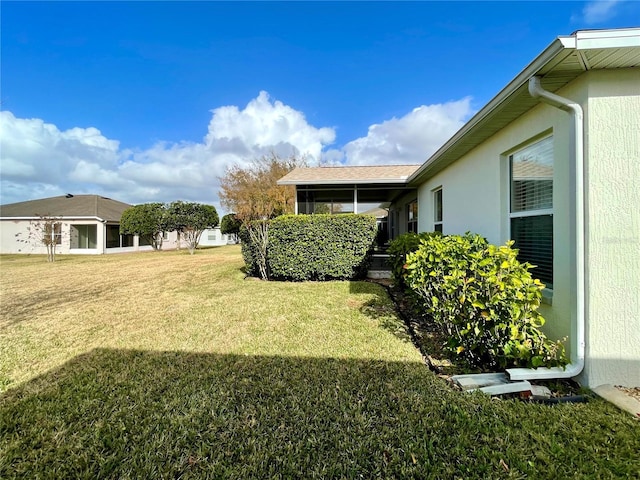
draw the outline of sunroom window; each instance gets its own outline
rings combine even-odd
[[[511,201],[510,206],[510,219],[511,237],[515,242],[514,247],[519,250],[518,259],[522,262],[528,262],[537,267],[531,271],[533,276],[539,278],[549,289],[553,288],[553,176],[554,172],[553,157],[553,137],[548,137],[525,147],[509,156]]]

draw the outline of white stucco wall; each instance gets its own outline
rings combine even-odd
[[[589,72],[556,93],[580,103],[585,111],[587,210],[586,263],[587,267],[586,322],[587,359],[585,369],[579,380],[590,387],[606,382],[640,386],[640,71],[636,70]],[[551,304],[540,308],[547,321],[545,330],[551,339],[569,337],[568,354],[575,353],[576,300],[575,235],[574,221],[575,201],[574,170],[570,156],[571,115],[542,103],[455,163],[422,184],[419,189],[419,224],[421,232],[433,230],[433,189],[443,188],[443,233],[460,234],[469,231],[483,235],[492,243],[502,244],[509,239],[509,210],[508,155],[534,140],[549,134],[553,135],[554,153],[554,285]]]
[[[589,186],[587,200],[587,283],[588,287],[587,308],[587,360],[584,375],[589,385],[608,383],[640,386],[640,69],[620,71],[589,72],[589,96],[586,119],[589,142],[587,152],[587,181]]]
[[[572,318],[572,300],[576,296],[571,292],[572,278],[571,251],[572,239],[570,212],[572,202],[569,151],[570,116],[547,105],[540,105],[495,135],[490,139],[421,185],[419,189],[419,224],[422,231],[433,231],[433,191],[441,186],[443,201],[443,234],[463,234],[468,231],[482,235],[495,244],[504,244],[510,237],[509,204],[509,172],[508,157],[510,153],[541,138],[552,135],[554,147],[554,289],[552,295],[553,306],[544,305],[541,310],[547,321],[545,331],[551,338],[558,339],[571,336]],[[569,343],[566,348],[570,352],[574,349]]]
[[[138,237],[134,237],[134,247],[106,248],[106,229],[104,224],[97,220],[73,219],[61,220],[61,244],[56,247],[56,254],[63,254],[86,255],[121,253],[152,250],[152,246],[139,246]],[[46,247],[40,243],[34,238],[30,238],[29,233],[30,220],[17,220],[5,219],[0,222],[0,254],[39,254],[46,255]],[[96,248],[69,248],[75,243],[73,237],[77,235],[71,225],[96,225]]]
[[[56,254],[90,254],[103,253],[104,247],[104,226],[100,221],[84,220],[61,220],[61,244],[56,247]],[[33,236],[30,237],[29,230],[31,223],[29,220],[2,220],[0,223],[0,253],[5,254],[47,254],[46,247],[42,244]],[[71,224],[76,225],[96,225],[97,233],[97,248],[89,249],[70,249],[72,233]]]
[[[219,246],[226,245],[229,243],[233,243],[233,239],[231,235],[222,234],[219,227],[212,229],[206,229],[203,233],[199,242],[199,246]]]
[[[41,253],[34,242],[28,240],[28,233],[27,228],[30,222],[8,220],[0,221],[0,253],[6,254],[29,253]],[[42,245],[43,252],[46,253],[45,247]]]

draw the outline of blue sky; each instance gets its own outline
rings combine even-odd
[[[131,203],[182,199],[218,205],[218,178],[230,165],[242,164],[267,153],[307,155],[310,164],[420,164],[557,37],[581,29],[639,26],[640,1],[577,2],[259,2],[0,2],[1,36],[0,93],[0,200],[1,204],[68,193],[97,193]]]

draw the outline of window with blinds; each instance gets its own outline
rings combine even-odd
[[[515,242],[514,247],[519,250],[518,259],[523,262],[528,262],[537,267],[531,273],[546,284],[547,288],[553,288],[553,150],[553,137],[548,137],[522,149],[509,157],[510,173],[510,215],[511,237]]]

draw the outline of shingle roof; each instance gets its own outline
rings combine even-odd
[[[300,167],[295,169],[278,181],[280,185],[353,184],[372,184],[376,183],[393,184],[402,184],[406,183],[407,178],[418,169],[419,165],[387,165],[383,166],[356,166],[334,167]]]
[[[103,220],[119,222],[123,212],[132,205],[105,197],[94,195],[66,195],[9,204],[0,206],[0,217],[4,218],[45,216],[68,217],[96,217]]]

